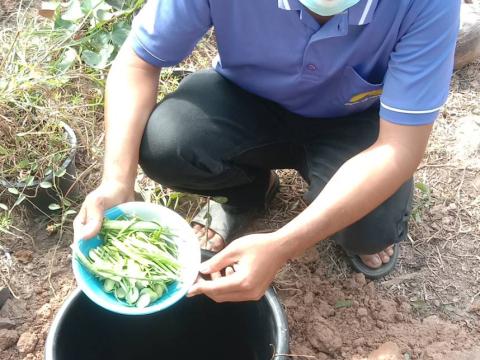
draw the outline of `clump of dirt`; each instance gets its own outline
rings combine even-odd
[[[320,261],[305,263],[301,259],[290,264],[280,273],[276,281],[278,292],[287,311],[291,335],[291,353],[295,355],[314,356],[314,359],[364,359],[373,351],[388,341],[394,342],[405,359],[458,359],[459,355],[480,356],[480,348],[477,340],[480,336],[480,329],[467,329],[459,325],[446,321],[435,315],[420,319],[406,296],[387,296],[378,293],[376,283],[365,279],[364,274],[355,274],[343,280],[330,280],[326,275],[327,270]]]

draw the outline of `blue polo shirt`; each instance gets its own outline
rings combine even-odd
[[[129,39],[135,52],[147,62],[159,67],[173,66],[189,55],[198,41],[211,27],[215,28],[219,54],[214,66],[218,72],[245,90],[276,102],[292,112],[308,117],[326,118],[343,116],[363,111],[380,103],[380,116],[390,122],[408,125],[419,125],[433,123],[448,95],[459,23],[460,0],[364,0],[320,26],[298,0],[150,0],[136,17]]]

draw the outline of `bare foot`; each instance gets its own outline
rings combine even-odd
[[[362,260],[364,264],[373,269],[377,269],[381,267],[382,265],[387,263],[390,261],[390,257],[392,256],[394,252],[393,248],[393,244],[392,246],[388,247],[384,250],[376,254],[370,255],[359,255],[360,259]]]
[[[211,229],[208,229],[208,235],[205,230],[206,230],[204,226],[196,223],[193,227],[194,232],[198,236],[200,243],[201,248],[216,252],[220,251],[225,247],[225,243],[223,238]]]

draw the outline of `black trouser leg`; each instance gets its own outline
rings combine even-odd
[[[373,144],[378,137],[379,127],[378,109],[373,109],[346,119],[336,119],[322,135],[305,142],[305,154],[306,160],[301,170],[310,185],[309,190],[305,195],[305,200],[309,203],[313,201],[337,170],[348,160]],[[366,216],[334,235],[333,239],[350,254],[373,254],[385,249],[389,245],[402,241],[406,238],[413,191],[413,181],[409,180],[392,196]],[[314,133],[310,129],[307,134]],[[310,128],[310,123],[304,130]]]
[[[147,124],[141,144],[140,163],[146,174],[157,182],[181,191],[212,196],[224,196],[228,198],[228,204],[240,208],[263,207],[265,194],[269,181],[269,170],[273,168],[292,167],[290,150],[287,144],[289,135],[283,119],[275,113],[275,107],[272,103],[250,94],[234,85],[213,71],[205,71],[190,75],[181,83],[177,91],[170,95],[156,107]]]

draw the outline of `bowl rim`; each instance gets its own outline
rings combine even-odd
[[[153,305],[142,308],[124,305],[120,302],[112,303],[98,296],[94,290],[90,287],[81,274],[80,270],[85,268],[83,264],[74,256],[72,256],[72,265],[74,276],[77,282],[78,287],[83,291],[88,298],[101,307],[113,312],[124,315],[148,315],[165,309],[173,305],[184,297],[195,280],[201,263],[201,255],[199,242],[195,240],[195,244],[198,244],[198,261],[194,264],[197,270],[194,277],[187,278],[187,281],[181,284],[175,283],[175,290],[173,294],[165,300]],[[173,216],[184,221],[191,231],[192,237],[196,239],[193,230],[183,218],[176,212],[164,206],[156,204],[141,202],[126,202],[118,205],[106,210],[104,213],[106,215],[119,210],[123,212],[122,207],[135,207],[137,206],[155,208],[162,208],[162,211],[166,211],[171,212]],[[80,241],[86,241],[81,239],[74,242],[73,246],[78,247]]]

